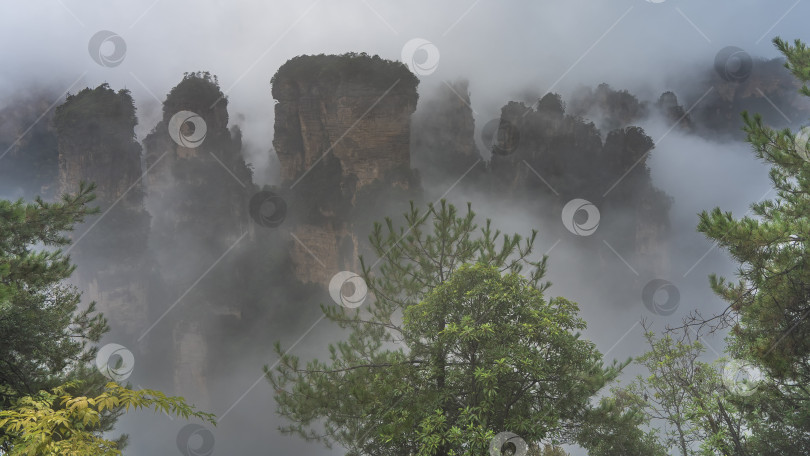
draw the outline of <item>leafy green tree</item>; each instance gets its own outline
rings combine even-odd
[[[94,186],[82,183],[76,195],[65,195],[60,202],[48,203],[39,198],[33,203],[0,201],[0,453],[15,455],[80,455],[119,454],[126,441],[126,435],[114,440],[103,439],[100,434],[112,430],[116,419],[126,410],[148,407],[185,417],[192,416],[212,421],[211,415],[195,411],[179,397],[168,397],[157,391],[145,390],[133,391],[114,383],[108,383],[99,372],[88,365],[96,356],[97,348],[88,345],[97,342],[108,328],[102,314],[96,313],[94,302],[80,310],[80,292],[64,282],[76,268],[59,248],[71,242],[65,233],[99,210],[87,206],[94,200]]]
[[[686,331],[677,339],[671,333],[659,338],[646,326],[645,337],[650,347],[649,351],[636,358],[636,362],[647,369],[649,376],[638,376],[632,384],[625,388],[614,390],[615,396],[624,398],[645,412],[649,420],[665,424],[662,436],[664,445],[668,448],[675,448],[681,456],[699,455],[733,455],[756,454],[748,452],[747,433],[749,420],[754,417],[755,399],[734,393],[724,384],[723,371],[726,360],[722,358],[712,363],[701,361],[706,349],[697,338],[693,339]]]
[[[575,441],[581,446],[587,450],[589,456],[623,456],[628,455],[667,456],[669,447],[662,444],[655,429],[643,430],[650,427],[650,417],[644,413],[644,409],[639,402],[629,395],[621,393],[621,388],[615,387],[611,389],[613,394],[600,399],[598,406],[587,409],[581,425],[575,430]]]
[[[41,391],[36,394],[19,398],[11,409],[0,411],[0,448],[11,448],[10,455],[112,456],[121,454],[119,442],[102,438],[98,432],[104,412],[115,412],[122,409],[127,411],[147,408],[185,418],[195,417],[214,423],[214,415],[195,411],[179,397],[168,397],[159,391],[143,389],[135,391],[112,382],[106,384],[103,391],[95,397],[73,396],[66,389],[80,387],[81,383],[69,382],[50,391]]]
[[[570,456],[562,448],[550,444],[546,444],[541,447],[537,446],[530,448],[526,456]]]
[[[361,257],[364,278],[372,303],[353,310],[342,306],[321,306],[326,317],[351,331],[348,339],[329,346],[330,362],[312,360],[304,368],[297,357],[284,353],[279,343],[275,348],[281,359],[275,371],[265,370],[275,392],[279,414],[293,423],[280,430],[329,445],[336,443],[348,448],[351,455],[460,455],[485,454],[493,437],[500,432],[513,432],[528,441],[575,439],[573,429],[583,426],[594,394],[616,377],[623,364],[603,367],[601,355],[592,342],[581,340],[576,332],[586,325],[577,315],[577,305],[563,298],[546,299],[543,293],[550,284],[542,282],[547,259],[529,260],[536,232],[524,241],[520,235],[504,236],[491,228],[489,219],[480,233],[468,204],[466,215],[459,215],[455,207],[442,202],[438,208],[431,204],[423,215],[414,207],[404,215],[408,226],[397,228],[386,218],[387,232],[377,223],[369,240],[379,259],[379,273]]]

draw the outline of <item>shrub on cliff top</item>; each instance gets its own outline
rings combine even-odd
[[[135,137],[132,129],[137,123],[136,110],[130,92],[126,89],[122,89],[117,92],[110,88],[106,82],[94,88],[86,88],[75,94],[68,94],[64,103],[56,108],[54,119],[54,124],[59,135],[81,126],[94,125],[111,128],[115,125],[123,130],[119,132],[126,137]]]
[[[167,96],[163,106],[164,116],[170,117],[180,110],[188,110],[204,116],[216,106],[220,107],[226,116],[225,123],[227,125],[227,98],[220,88],[218,78],[207,71],[185,72],[182,81],[172,88]]]
[[[394,89],[400,93],[411,91],[415,94],[415,90],[419,82],[418,78],[403,63],[384,59],[377,55],[371,56],[363,52],[359,53],[351,52],[339,55],[300,55],[289,60],[279,68],[271,80],[274,89],[273,96],[278,98],[274,88],[283,81],[294,80],[300,82],[319,82],[330,85],[342,82],[358,82],[383,91],[387,90],[398,81]]]

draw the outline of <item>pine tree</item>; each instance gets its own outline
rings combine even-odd
[[[96,356],[96,350],[86,345],[98,341],[107,328],[105,318],[96,312],[94,302],[79,312],[80,293],[75,288],[64,283],[75,269],[68,256],[63,254],[58,248],[69,244],[70,240],[64,234],[97,210],[87,206],[94,200],[93,185],[82,185],[77,194],[64,196],[61,202],[48,203],[39,198],[34,203],[0,201],[0,339],[0,408],[6,406],[12,399],[56,386],[54,376],[91,361]]]
[[[763,370],[767,379],[757,390],[761,406],[749,423],[753,433],[751,454],[810,454],[810,345],[810,242],[810,162],[808,158],[808,129],[795,133],[787,129],[775,130],[763,124],[761,116],[744,113],[744,132],[757,157],[770,165],[770,177],[776,197],[751,205],[752,216],[737,218],[719,208],[701,213],[698,230],[727,250],[739,266],[737,283],[712,275],[710,281],[712,289],[729,303],[727,309],[715,318],[696,322],[703,324],[709,323],[715,328],[730,328],[729,349],[735,357],[751,362]],[[810,50],[799,39],[792,45],[776,37],[774,43],[787,59],[785,65],[802,84],[801,95],[810,96]]]
[[[407,225],[397,229],[389,218],[386,232],[378,222],[369,238],[379,260],[370,265],[361,258],[369,302],[354,310],[343,306],[321,306],[326,318],[351,331],[347,339],[329,347],[330,362],[315,360],[302,367],[297,357],[284,353],[279,343],[275,348],[281,359],[275,371],[265,371],[276,392],[278,412],[292,423],[280,430],[308,439],[346,447],[351,455],[485,455],[494,436],[501,432],[513,432],[529,443],[575,441],[588,419],[597,416],[589,401],[602,387],[617,376],[623,364],[604,367],[601,354],[592,342],[581,340],[577,332],[585,328],[576,304],[563,298],[546,299],[543,294],[549,284],[542,281],[547,259],[529,260],[536,232],[524,241],[520,235],[506,236],[491,228],[489,220],[479,231],[469,206],[466,215],[460,215],[454,206],[443,203],[438,207],[430,206],[424,214],[413,207],[405,216]],[[606,407],[598,418],[618,421],[627,417]]]

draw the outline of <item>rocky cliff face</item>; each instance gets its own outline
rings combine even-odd
[[[415,109],[417,99],[415,77],[401,64],[363,55],[321,56],[298,56],[283,65],[273,78],[272,95],[278,102],[275,108],[274,147],[282,166],[282,182],[291,183],[302,177],[305,172],[328,156],[338,162],[341,174],[341,187],[345,189],[359,188],[383,177],[386,171],[399,167],[410,167],[410,116]]]
[[[713,89],[695,108],[692,117],[702,134],[715,137],[722,135],[732,136],[739,139],[743,139],[741,112],[760,113],[767,124],[778,128],[789,127],[800,128],[810,115],[810,102],[804,97],[798,95],[800,84],[792,74],[783,66],[785,59],[777,58],[770,60],[753,60],[750,74],[740,80],[725,80],[715,71],[706,74],[704,85]],[[689,97],[690,106],[703,94],[699,93]]]
[[[278,117],[277,146],[285,158],[286,185],[306,172],[304,165],[313,167],[288,198],[292,213],[279,230],[268,230],[250,221],[248,202],[257,190],[241,153],[241,134],[237,128],[228,128],[227,102],[215,78],[206,73],[190,73],[167,95],[162,119],[144,140],[145,154],[134,140],[135,112],[127,91],[115,92],[105,85],[71,96],[57,111],[54,125],[58,136],[59,191],[74,191],[80,181],[96,182],[98,201],[104,214],[100,221],[80,240],[74,252],[80,266],[76,276],[88,298],[96,300],[113,326],[116,340],[131,349],[150,379],[204,407],[211,404],[210,380],[215,377],[212,369],[226,359],[234,359],[232,351],[255,324],[264,324],[263,338],[268,327],[279,327],[272,317],[283,313],[287,326],[293,323],[289,304],[314,300],[338,270],[357,270],[356,259],[360,248],[355,224],[371,226],[362,213],[371,206],[387,203],[388,193],[419,187],[409,165],[410,115],[416,104],[415,82],[403,65],[357,55],[359,61],[374,63],[371,73],[337,72],[337,79],[300,80],[280,71],[277,84],[297,88],[301,100],[284,91],[280,97],[289,100],[283,107],[296,116],[295,121]],[[298,124],[297,137],[285,138],[284,124]],[[296,309],[299,315],[309,316],[313,313]],[[301,144],[298,150],[284,145]],[[374,207],[375,220],[381,207]]]
[[[74,95],[68,95],[65,102],[56,109],[55,124],[58,136],[60,178],[60,192],[72,192],[77,189],[80,178],[96,183],[99,201],[112,203],[119,198],[123,198],[122,202],[129,206],[143,208],[143,188],[140,182],[141,174],[141,147],[134,139],[133,130],[137,122],[133,100],[127,91],[123,90],[116,93],[106,83],[94,89],[85,89]]]
[[[584,199],[599,208],[598,236],[579,237],[577,243],[595,254],[593,265],[605,272],[597,275],[607,276],[620,269],[605,267],[618,260],[611,247],[642,271],[639,280],[665,275],[667,270],[666,246],[668,235],[670,198],[653,186],[646,163],[647,154],[655,145],[640,127],[626,126],[609,131],[605,135],[592,123],[567,113],[561,97],[549,93],[533,107],[513,101],[503,106],[496,146],[490,165],[492,191],[521,201],[528,211],[540,214],[548,220],[559,220],[565,204],[574,199]],[[613,110],[595,107],[603,112],[603,125],[622,125],[641,108],[627,101],[627,94],[619,93],[620,106]],[[553,224],[550,232],[562,237],[571,235],[558,224]]]
[[[413,166],[418,169],[425,185],[441,185],[451,177],[459,175],[482,158],[475,140],[475,121],[470,103],[470,94],[467,80],[459,80],[440,87],[438,91],[422,103],[414,117],[411,139],[411,151]]]
[[[278,102],[275,108],[274,147],[281,165],[282,186],[291,190],[291,200],[295,201],[296,212],[303,215],[291,223],[291,233],[295,242],[291,254],[297,276],[303,281],[326,285],[335,273],[344,269],[357,269],[356,259],[359,248],[351,214],[357,207],[357,194],[376,181],[385,181],[388,186],[410,187],[410,117],[417,105],[416,79],[403,64],[383,60],[376,56],[347,54],[339,56],[301,56],[290,60],[281,67],[272,79],[272,95]]]
[[[56,197],[59,170],[56,132],[52,123],[54,111],[51,104],[60,96],[52,90],[38,88],[24,91],[7,101],[0,107],[0,195],[14,199],[22,197],[29,200],[39,195],[47,200]]]
[[[237,128],[229,130],[227,104],[215,78],[207,73],[188,73],[169,93],[164,104],[163,119],[144,140],[148,188],[146,205],[153,217],[149,247],[155,258],[161,278],[161,292],[151,312],[151,321],[162,320],[150,336],[156,356],[163,355],[172,367],[170,375],[176,391],[181,391],[202,403],[210,403],[206,380],[212,357],[206,330],[208,324],[219,318],[240,319],[243,302],[226,297],[232,283],[228,269],[244,252],[250,250],[250,231],[248,201],[253,190],[252,175],[241,154],[241,134]],[[177,307],[167,312],[174,301]],[[164,344],[172,348],[167,351]]]
[[[146,253],[150,219],[144,208],[144,194],[141,179],[141,147],[134,139],[134,128],[137,122],[132,98],[126,90],[115,92],[105,84],[92,89],[85,89],[74,95],[68,95],[65,102],[57,108],[53,120],[58,139],[59,193],[71,193],[77,191],[80,181],[96,183],[96,203],[102,212],[78,227],[72,236],[74,241],[70,252],[80,267],[74,278],[86,292],[86,299],[96,301],[112,326],[130,335],[143,328],[147,321],[146,280],[149,261]]]
[[[694,131],[695,127],[690,115],[682,105],[680,105],[677,96],[673,92],[667,91],[661,95],[655,105],[659,112],[664,115],[667,120],[672,124],[678,123],[678,128],[683,131],[692,132]]]
[[[144,141],[145,155],[133,140],[134,112],[129,95],[103,86],[76,94],[57,112],[61,190],[72,191],[80,180],[96,181],[101,208],[111,210],[77,247],[88,263],[79,272],[91,299],[99,300],[107,316],[127,334],[139,336],[157,322],[145,340],[142,359],[180,394],[203,406],[211,402],[210,381],[213,367],[232,357],[234,348],[213,341],[237,341],[256,321],[269,322],[276,313],[290,313],[289,306],[322,292],[334,274],[343,270],[359,271],[357,260],[372,221],[403,212],[393,205],[413,199],[421,183],[412,168],[411,155],[433,183],[450,185],[470,165],[480,159],[466,83],[456,82],[427,103],[412,132],[410,118],[416,107],[416,78],[401,64],[363,55],[298,57],[285,64],[273,78],[273,96],[277,99],[274,144],[284,176],[279,189],[289,206],[287,218],[277,229],[268,230],[249,221],[248,202],[257,189],[241,154],[240,130],[228,127],[227,103],[214,77],[206,73],[190,73],[167,95],[162,119]],[[599,199],[613,177],[625,171],[652,146],[642,130],[623,126],[601,137],[595,126],[566,113],[561,99],[550,94],[534,108],[512,102],[503,107],[494,157],[462,183],[486,190],[556,220],[567,198],[589,198],[603,209],[603,231],[621,234],[609,241],[636,264],[653,269],[666,261],[661,255],[667,216],[667,198],[652,186],[643,161],[604,201]],[[536,178],[525,162],[543,175],[559,195]]]
[[[247,209],[247,201],[252,190],[252,175],[241,154],[241,133],[238,128],[228,129],[227,101],[213,76],[207,73],[188,73],[178,85],[170,91],[164,104],[162,120],[144,140],[148,194],[147,206],[154,218],[152,226],[156,243],[171,246],[164,259],[169,260],[174,254],[169,252],[174,248],[180,251],[187,242],[205,241],[208,248],[204,251],[196,251],[196,255],[215,255],[212,260],[219,256],[219,247],[226,248],[249,229]]]

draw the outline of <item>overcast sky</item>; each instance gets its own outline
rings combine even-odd
[[[0,27],[2,68],[0,72],[0,108],[8,97],[33,84],[50,86],[59,94],[106,82],[114,89],[129,88],[135,98],[140,120],[137,133],[140,140],[156,123],[167,92],[180,81],[184,72],[206,70],[216,74],[230,101],[231,122],[242,126],[248,159],[255,164],[258,181],[271,182],[274,174],[268,166],[273,132],[273,104],[269,80],[279,66],[292,57],[303,54],[362,52],[400,61],[406,43],[421,38],[424,52],[415,53],[416,65],[428,54],[435,59],[435,71],[422,71],[419,90],[423,95],[446,80],[468,78],[478,127],[497,114],[504,103],[528,93],[567,92],[581,84],[592,85],[605,82],[650,100],[699,68],[705,69],[724,46],[738,46],[755,57],[777,57],[771,41],[774,36],[809,41],[810,0],[606,0],[506,1],[488,0],[434,1],[326,0],[237,2],[222,0],[117,2],[78,0],[45,0],[30,2],[3,0]],[[719,205],[740,214],[768,191],[767,171],[742,144],[719,144],[675,132],[659,144],[650,159],[654,184],[676,198],[672,213],[675,234],[673,272],[682,278],[681,299],[690,303],[710,296],[705,277],[709,272],[733,272],[724,256],[694,232],[697,211]],[[104,66],[94,61],[88,48],[91,38],[104,29],[118,35],[127,48],[120,64]],[[604,351],[615,348],[611,356],[641,354],[620,337],[631,328],[630,324],[601,326],[592,318],[590,334]],[[554,267],[565,262],[566,245],[560,244],[552,257],[550,276],[573,299],[584,303],[599,297],[599,291],[580,287]],[[253,437],[267,427],[235,412],[233,419]],[[649,135],[658,140],[670,126],[651,119],[645,126]],[[293,447],[272,439],[265,448],[268,455]],[[103,44],[102,55],[121,50],[110,42]],[[583,304],[585,317],[599,315]],[[521,218],[517,208],[506,225]],[[255,364],[245,378],[252,377],[259,366]]]

